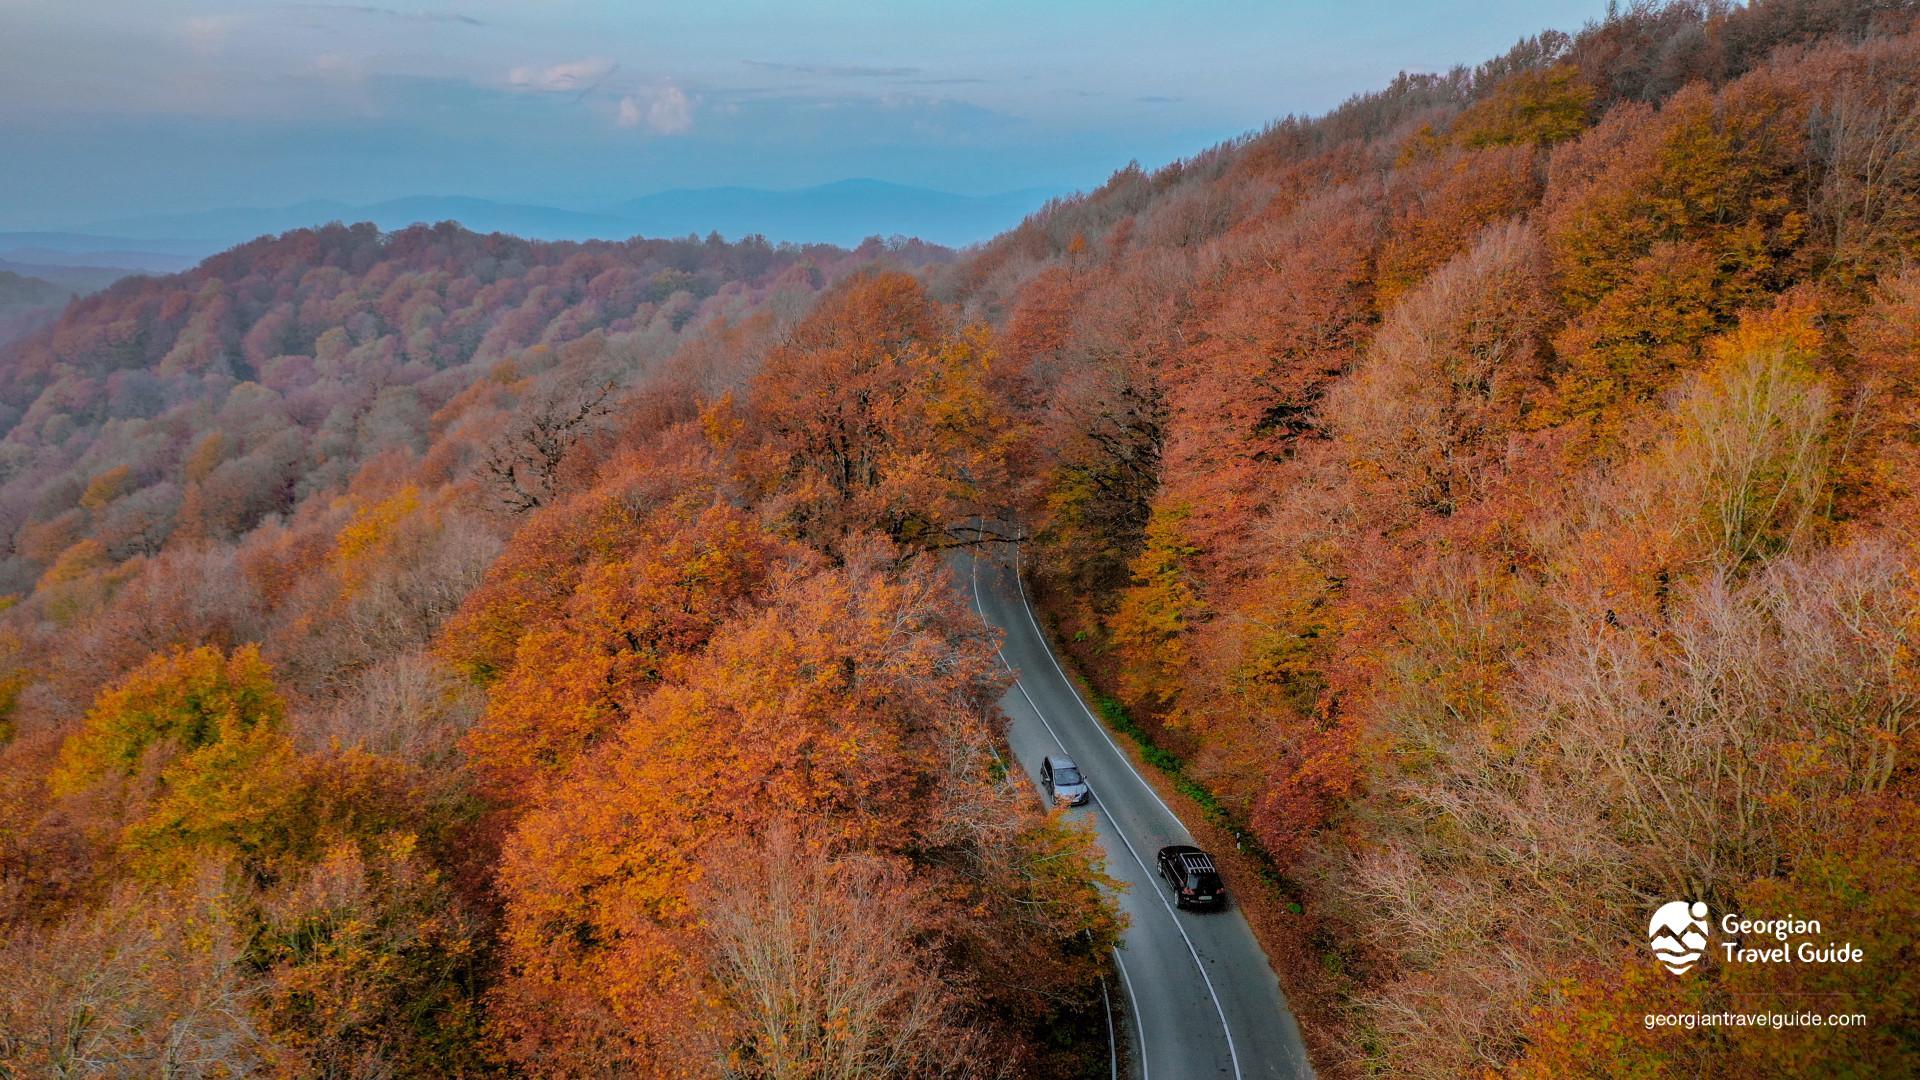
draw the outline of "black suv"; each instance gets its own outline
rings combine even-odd
[[[1188,845],[1173,845],[1160,849],[1157,856],[1158,872],[1174,891],[1176,906],[1181,908],[1196,907],[1220,907],[1225,905],[1226,894],[1223,882],[1210,856],[1199,849]]]

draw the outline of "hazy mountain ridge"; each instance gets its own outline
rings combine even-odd
[[[22,337],[52,320],[71,298],[81,291],[40,277],[21,273],[5,262],[0,262],[0,344]]]
[[[0,314],[9,314],[24,307],[37,307],[64,301],[72,296],[72,292],[56,284],[37,277],[24,275],[8,269],[0,268]]]
[[[61,265],[18,260],[0,255],[0,270],[41,281],[78,293],[92,292],[105,287],[122,278],[147,271],[112,265]]]
[[[0,233],[0,257],[16,246],[77,254],[124,248],[155,264],[141,269],[164,269],[165,255],[206,255],[252,238],[334,222],[370,221],[385,231],[452,220],[477,233],[498,232],[539,240],[620,240],[635,236],[673,238],[717,232],[731,240],[758,234],[773,242],[830,243],[850,247],[871,236],[907,236],[951,247],[981,242],[1013,226],[1057,193],[1037,188],[976,197],[864,178],[788,190],[736,187],[674,189],[634,198],[601,210],[572,209],[461,196],[410,196],[361,205],[333,200],[311,200],[280,207],[239,207],[104,220],[70,233]]]

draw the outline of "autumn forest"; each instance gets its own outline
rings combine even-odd
[[[1103,992],[1125,924],[1093,830],[1043,803],[1006,757],[1006,668],[951,573],[957,557],[1015,547],[1062,656],[1168,798],[1235,850],[1230,874],[1324,1076],[1741,1077],[1920,1074],[1920,10],[1895,0],[1686,1],[1623,7],[1574,35],[1545,32],[1478,66],[1419,76],[1049,205],[990,242],[957,252],[898,237],[847,248],[701,238],[543,243],[440,226],[335,225],[254,240],[177,275],[123,279],[0,351],[0,1076],[1107,1077]],[[1709,967],[1676,981],[1648,960],[1645,912],[1682,896],[1728,909],[1824,919],[1865,951],[1853,966]],[[1869,1027],[1732,1033],[1653,1030],[1642,1018],[1773,994],[1819,995],[1869,1013]]]

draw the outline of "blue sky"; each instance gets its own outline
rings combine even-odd
[[[463,195],[589,209],[665,188],[727,185],[793,187],[866,176],[966,193],[1091,186],[1131,158],[1154,165],[1291,112],[1318,113],[1405,70],[1436,70],[1498,54],[1519,37],[1549,27],[1572,30],[1604,11],[1602,0],[1486,0],[1470,7],[1399,0],[1145,3],[798,0],[794,2],[571,3],[560,0],[454,0],[286,3],[261,0],[0,0],[0,228],[54,228],[131,215],[331,198],[360,203],[411,194]]]

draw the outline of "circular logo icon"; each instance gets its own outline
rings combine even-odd
[[[1704,955],[1709,928],[1707,907],[1703,902],[1672,901],[1659,907],[1650,920],[1648,932],[1652,949],[1660,963],[1672,974],[1680,975],[1692,968]]]

